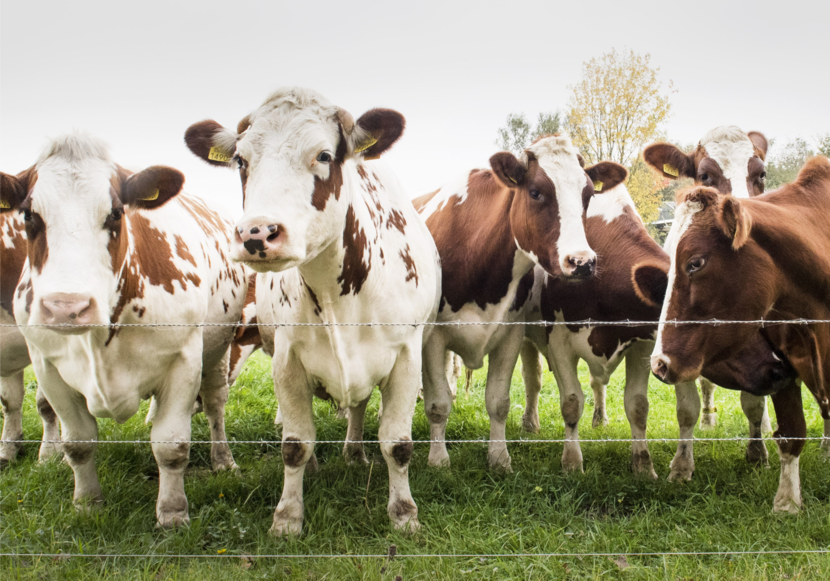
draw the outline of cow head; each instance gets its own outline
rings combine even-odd
[[[128,247],[128,234],[124,219],[125,211],[138,208],[149,209],[161,206],[181,190],[185,178],[179,171],[168,167],[156,166],[132,175],[112,161],[104,144],[95,138],[82,134],[71,134],[54,139],[34,166],[16,176],[1,174],[0,208],[4,211],[18,210],[24,215],[32,293],[28,325],[78,325],[74,328],[54,328],[63,332],[83,332],[89,329],[83,325],[107,324],[117,301],[118,282]]]
[[[589,246],[585,234],[584,221],[589,202],[594,194],[609,190],[625,180],[627,172],[623,166],[612,162],[601,162],[584,170],[581,158],[566,134],[542,137],[524,151],[519,158],[508,152],[496,153],[490,160],[492,170],[502,183],[514,191],[510,214],[510,225],[518,247],[553,276],[582,277],[593,275],[597,256]]]
[[[753,197],[764,193],[765,169],[764,161],[768,147],[768,143],[764,135],[758,132],[745,133],[736,126],[727,126],[714,129],[707,133],[692,152],[685,153],[675,146],[667,143],[655,143],[647,146],[643,152],[643,156],[646,162],[669,179],[692,178],[697,185],[714,188],[722,194],[731,194],[737,198]]]
[[[667,298],[663,305],[655,348],[651,359],[652,369],[658,378],[669,383],[693,380],[708,368],[713,376],[712,366],[731,359],[745,350],[747,361],[756,356],[755,364],[783,370],[781,359],[776,359],[769,343],[762,340],[759,325],[745,324],[664,324],[668,321],[690,322],[713,319],[730,320],[758,320],[764,317],[774,303],[774,272],[772,260],[751,237],[752,219],[739,200],[731,196],[723,196],[713,189],[697,187],[680,195],[674,222],[665,245],[671,261],[668,280]]]
[[[402,114],[386,109],[373,109],[361,116],[356,123],[348,112],[331,104],[319,94],[307,89],[287,88],[273,93],[261,107],[242,120],[235,131],[224,128],[213,120],[193,124],[186,132],[185,142],[194,154],[211,164],[238,168],[242,182],[244,215],[236,224],[232,251],[234,260],[245,263],[258,272],[279,271],[303,264],[316,256],[342,234],[347,204],[340,200],[344,185],[344,164],[379,158],[402,134],[405,123]]]

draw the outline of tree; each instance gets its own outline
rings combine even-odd
[[[531,132],[531,126],[526,117],[523,113],[515,114],[509,114],[506,121],[506,126],[498,129],[498,137],[495,142],[496,147],[518,154],[540,136],[559,132],[561,123],[561,115],[558,111],[553,113],[539,113],[535,127]]]
[[[771,140],[770,153],[767,157],[765,164],[766,173],[765,188],[769,192],[795,180],[799,171],[806,161],[814,155],[805,139],[799,137],[792,140],[782,147],[777,147],[776,140]],[[820,150],[825,144],[819,141]]]
[[[827,134],[817,136],[816,140],[818,145],[818,153],[826,157],[830,158],[830,133],[825,133]]]

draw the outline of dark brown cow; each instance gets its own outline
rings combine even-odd
[[[670,256],[669,293],[660,320],[693,321],[697,320],[824,319],[830,318],[830,195],[830,159],[819,156],[808,161],[795,182],[758,199],[739,200],[708,188],[696,188],[680,196]],[[816,397],[825,419],[830,419],[830,406],[824,378],[830,371],[830,328],[826,325],[779,325],[735,324],[731,325],[662,325],[652,358],[652,372],[668,383],[690,380],[700,374],[727,376],[727,385],[761,395],[771,393],[779,425],[776,433],[781,461],[781,476],[774,511],[796,511],[801,505],[798,459],[804,440],[786,440],[807,435],[799,386],[790,379],[790,365]],[[740,375],[735,364],[756,368],[760,357],[779,361],[765,374]]]

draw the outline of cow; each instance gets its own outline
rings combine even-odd
[[[824,379],[830,371],[830,333],[826,324],[775,324],[673,325],[664,323],[675,320],[683,322],[712,319],[746,321],[830,318],[830,236],[826,227],[830,217],[830,159],[816,156],[805,163],[795,182],[759,198],[739,199],[705,187],[697,187],[680,195],[668,247],[671,260],[668,290],[651,364],[655,376],[668,383],[687,381],[701,374],[725,385],[759,395],[771,395],[778,423],[775,436],[781,462],[779,486],[772,510],[795,512],[802,506],[798,466],[804,440],[806,429],[800,387],[793,378],[796,374],[814,395],[825,421],[830,419],[830,405]]]
[[[582,160],[567,134],[540,137],[518,157],[508,152],[497,153],[490,158],[490,168],[469,171],[435,192],[414,200],[435,241],[442,261],[442,295],[437,321],[441,323],[459,322],[465,325],[441,325],[430,336],[424,350],[424,408],[430,423],[431,442],[428,463],[432,466],[448,466],[450,462],[445,443],[445,430],[453,399],[447,380],[447,357],[450,351],[459,354],[468,369],[482,368],[485,356],[490,354],[485,400],[490,421],[489,466],[496,471],[511,471],[511,462],[505,441],[506,420],[510,407],[509,395],[510,379],[517,360],[524,333],[521,309],[512,307],[527,296],[517,296],[521,280],[537,265],[550,275],[564,279],[581,279],[593,276],[596,257],[584,234],[584,213],[594,193],[609,190],[626,178],[625,167],[606,161],[584,169]]]
[[[624,393],[624,407],[632,432],[632,469],[634,473],[653,479],[657,478],[646,441],[646,424],[649,410],[648,385],[650,370],[648,357],[653,347],[657,325],[619,326],[592,326],[583,324],[549,326],[527,325],[521,353],[526,402],[522,422],[525,432],[539,432],[538,404],[542,371],[538,353],[543,354],[555,376],[560,395],[561,412],[565,423],[565,444],[562,456],[562,466],[564,471],[583,470],[583,458],[579,443],[578,425],[584,409],[584,396],[577,373],[579,358],[587,362],[590,373],[590,384],[594,394],[593,426],[606,425],[608,421],[605,409],[606,387],[612,373],[625,360],[626,379]],[[572,322],[592,319],[598,321],[657,321],[667,282],[669,257],[649,235],[624,184],[601,195],[592,198],[587,213],[586,234],[589,245],[596,252],[598,276],[576,282],[549,276],[543,269],[536,266],[529,296],[524,305],[524,317],[529,323],[543,321]]]
[[[709,131],[701,139],[695,149],[687,153],[672,144],[661,142],[651,144],[643,150],[643,159],[665,178],[673,180],[691,177],[696,185],[711,187],[723,194],[739,198],[755,197],[764,193],[765,185],[765,159],[768,148],[768,141],[762,133],[754,131],[746,133],[736,126],[720,126]],[[740,400],[742,408],[748,420],[750,437],[746,451],[747,460],[767,464],[768,452],[762,441],[762,434],[772,432],[765,400],[742,391]],[[680,426],[681,438],[692,438],[694,425],[700,415],[700,400],[696,391],[692,393],[692,386],[685,384],[678,385],[678,419]],[[701,429],[711,429],[716,425],[717,415],[714,403],[714,384],[705,378],[700,378],[700,385],[703,398]],[[680,476],[690,480],[694,470],[692,446],[690,441],[685,450],[685,459],[681,462],[678,458],[678,468],[685,465]]]
[[[2,439],[0,443],[0,470],[16,459],[23,445],[15,440],[23,440],[22,415],[22,406],[25,393],[24,384],[24,369],[31,363],[25,339],[15,323],[13,311],[13,301],[15,289],[22,273],[27,254],[26,235],[22,214],[7,211],[0,213],[0,325],[0,379],[0,402],[4,416]],[[60,427],[56,415],[44,395],[42,389],[38,388],[36,396],[37,408],[43,424],[42,441],[39,452],[39,460],[44,461],[58,454],[59,450],[55,442],[60,441]]]
[[[190,414],[198,394],[202,399],[211,430],[213,469],[237,469],[225,439],[224,408],[228,393],[228,355],[235,325],[240,319],[247,283],[241,266],[230,263],[230,225],[196,198],[180,193],[185,179],[179,170],[157,165],[132,174],[113,161],[105,144],[91,135],[75,133],[53,139],[33,166],[15,176],[2,174],[2,207],[22,210],[27,237],[27,259],[14,295],[14,318],[25,338],[39,384],[62,424],[63,452],[75,475],[74,503],[83,509],[104,500],[94,464],[98,416],[124,422],[138,411],[141,399],[154,398],[158,408],[151,432],[153,452],[159,466],[159,493],[156,512],[158,526],[168,528],[189,523],[183,476],[188,462],[191,435]]]
[[[196,123],[186,131],[185,140],[192,153],[213,165],[239,168],[242,185],[244,215],[235,225],[232,257],[258,272],[256,296],[257,317],[265,349],[273,353],[273,379],[282,417],[282,455],[285,467],[283,491],[269,532],[277,536],[301,533],[303,518],[302,477],[313,455],[315,432],[312,404],[313,393],[322,391],[355,415],[364,407],[375,386],[379,385],[384,408],[379,435],[389,474],[388,514],[395,528],[412,532],[420,526],[408,482],[408,468],[412,452],[411,425],[416,399],[421,388],[421,353],[427,324],[434,320],[440,296],[440,269],[437,251],[429,233],[394,174],[377,159],[395,143],[405,128],[404,116],[390,109],[371,109],[355,121],[349,113],[308,88],[284,88],[276,91],[232,130],[212,120]]]

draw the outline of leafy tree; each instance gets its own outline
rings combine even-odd
[[[559,132],[561,124],[561,115],[558,111],[553,113],[540,113],[533,129],[523,113],[507,115],[506,126],[498,129],[498,137],[495,142],[496,147],[518,154],[540,136]]]
[[[830,133],[823,134],[825,135],[820,135],[816,138],[818,146],[818,153],[826,157],[830,158]]]
[[[780,187],[795,180],[799,171],[806,161],[814,154],[806,140],[800,137],[792,140],[782,147],[778,147],[775,140],[771,140],[770,154],[766,157],[766,178],[765,189],[769,191]],[[819,145],[820,149],[824,145],[820,141]]]

